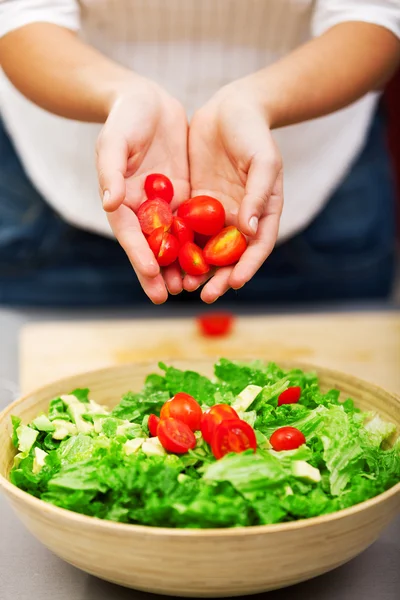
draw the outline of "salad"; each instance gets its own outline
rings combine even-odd
[[[273,363],[267,365],[261,362],[243,363],[221,359],[214,366],[215,377],[210,379],[195,371],[182,371],[160,362],[160,372],[148,376],[140,393],[126,393],[112,411],[92,400],[88,389],[79,389],[51,401],[47,414],[39,414],[30,424],[23,424],[19,418],[13,417],[13,442],[18,451],[10,475],[12,483],[36,497],[60,507],[87,515],[119,522],[178,528],[220,528],[278,523],[318,516],[349,507],[380,494],[400,481],[400,440],[393,425],[382,420],[378,414],[360,412],[351,399],[340,400],[337,389],[322,394],[315,374],[297,370],[285,371]]]

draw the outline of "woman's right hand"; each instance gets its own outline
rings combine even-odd
[[[167,175],[172,181],[175,193],[172,205],[173,210],[185,199],[189,197],[190,190],[187,151],[188,126],[185,112],[181,104],[154,83],[136,76],[129,85],[114,96],[108,118],[99,136],[96,151],[96,159],[100,190],[104,209],[108,214],[108,220],[115,235],[128,257],[145,292],[154,303],[159,304],[166,301],[169,292],[176,295],[182,291],[182,280],[180,269],[173,265],[165,269],[162,274],[154,256],[141,230],[135,212],[144,200],[144,180],[149,173],[161,173]]]

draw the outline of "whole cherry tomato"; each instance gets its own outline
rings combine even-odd
[[[294,404],[298,402],[300,398],[301,394],[301,386],[294,386],[290,387],[280,394],[278,398],[278,406],[285,404]]]
[[[140,205],[136,215],[138,219],[142,230],[144,234],[149,235],[156,229],[162,227],[165,231],[168,230],[172,223],[173,215],[169,204],[163,200],[159,199],[152,199],[144,202]]]
[[[201,333],[205,336],[222,336],[227,335],[231,332],[234,321],[234,318],[232,314],[227,312],[222,312],[220,313],[216,313],[206,314],[201,316],[197,318],[198,323]]]
[[[210,445],[216,426],[224,420],[240,419],[235,410],[230,405],[224,404],[213,405],[208,411],[203,413],[201,421],[201,432],[204,440]]]
[[[148,427],[150,434],[153,438],[157,436],[157,430],[160,419],[155,414],[151,414],[149,417],[148,422]]]
[[[163,200],[168,203],[172,201],[174,193],[173,185],[169,178],[164,175],[160,174],[151,174],[146,177],[144,188],[147,199],[152,200],[158,198]]]
[[[203,252],[198,246],[191,242],[187,242],[180,248],[178,256],[179,262],[181,267],[183,271],[190,275],[201,275],[207,273],[210,269],[204,258]]]
[[[193,449],[196,445],[196,439],[192,430],[183,422],[174,418],[170,417],[169,418],[161,419],[158,425],[157,431],[157,435],[162,446],[169,452],[180,454],[186,453],[189,449]]]
[[[193,232],[184,220],[179,217],[174,217],[172,222],[171,229],[171,233],[176,237],[178,241],[180,246],[183,246],[187,242],[194,242],[194,234]]]
[[[184,219],[192,230],[197,233],[209,236],[214,235],[222,229],[225,223],[225,211],[223,205],[216,199],[209,196],[197,196],[182,203],[179,207],[178,212],[178,216]]]
[[[160,416],[160,420],[170,417],[177,419],[183,422],[193,431],[200,430],[202,414],[202,409],[196,400],[191,396],[182,392],[176,394],[174,397],[164,404],[161,410]]]
[[[208,264],[221,267],[231,265],[237,263],[247,247],[247,242],[245,237],[235,226],[230,226],[225,228],[209,240],[204,248],[204,255]]]
[[[148,238],[148,243],[156,258],[160,266],[165,267],[173,263],[177,258],[179,250],[179,244],[177,239],[170,233],[166,231],[161,227],[153,231]]]
[[[252,427],[245,421],[237,419],[231,420],[223,420],[215,429],[211,444],[212,451],[216,459],[219,459],[231,452],[240,453],[251,448],[255,451],[257,447],[256,436]]]
[[[270,442],[274,450],[278,451],[291,450],[299,448],[302,445],[306,443],[305,437],[301,431],[293,427],[288,426],[277,429],[270,437]]]

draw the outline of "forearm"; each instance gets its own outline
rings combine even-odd
[[[368,92],[382,87],[389,79],[395,71],[400,59],[400,42],[390,31],[376,25],[358,22],[348,22],[336,26],[321,36],[311,41],[276,63],[251,77],[265,110],[271,127],[281,127],[319,117],[343,108],[360,98]]]
[[[107,117],[117,91],[135,84],[135,75],[107,58],[97,51],[79,40],[73,32],[53,24],[35,23],[10,32],[0,40],[0,64],[8,78],[21,93],[35,103],[48,111],[67,118],[92,122],[103,122]]]

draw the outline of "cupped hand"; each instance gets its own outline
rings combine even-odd
[[[283,173],[281,156],[271,134],[266,114],[258,95],[257,88],[250,78],[238,81],[223,88],[202,108],[192,118],[189,135],[189,155],[192,196],[206,194],[217,198],[224,204],[228,224],[235,224],[249,239],[249,245],[237,265],[219,269],[202,289],[201,298],[208,303],[214,302],[230,288],[238,289],[251,279],[272,251],[277,238],[283,203]],[[194,291],[207,279],[187,275],[183,282],[185,290]]]
[[[182,291],[182,279],[180,269],[174,265],[165,269],[162,274],[141,230],[135,212],[145,199],[144,182],[147,175],[153,173],[162,173],[171,179],[175,192],[172,209],[189,196],[190,189],[187,150],[188,128],[186,114],[180,103],[155,84],[142,78],[137,78],[121,92],[116,94],[109,116],[99,136],[96,149],[96,160],[100,191],[104,209],[108,214],[108,220],[115,235],[128,257],[145,292],[154,303],[159,304],[167,300],[168,292],[176,294]]]

